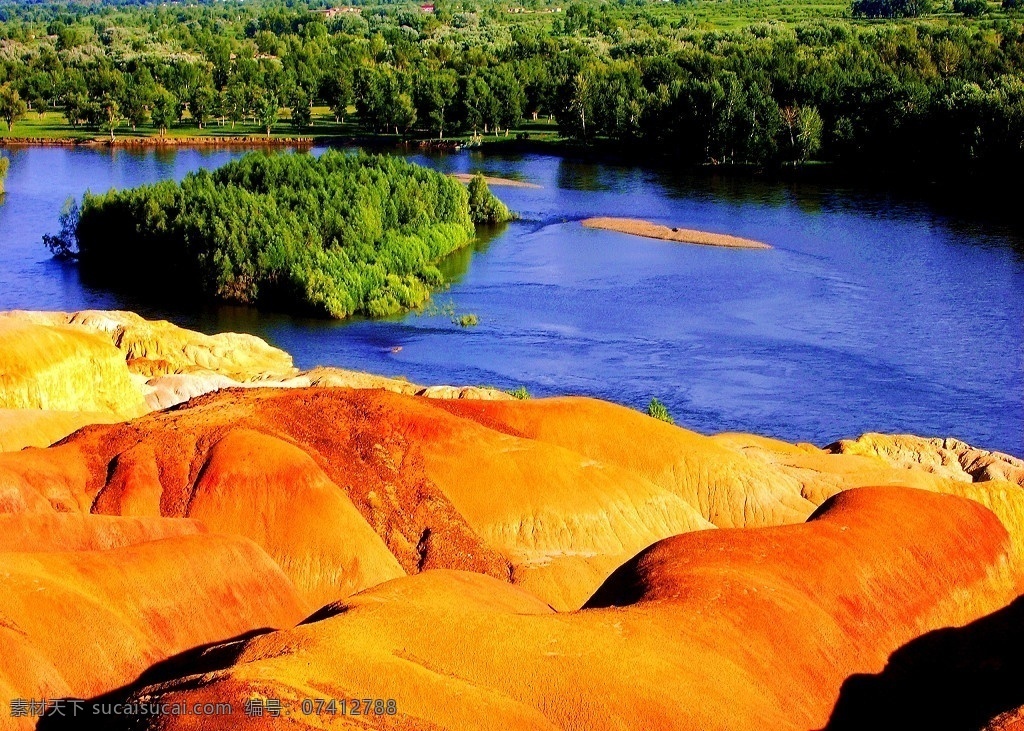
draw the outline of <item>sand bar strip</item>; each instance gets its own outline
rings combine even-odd
[[[543,186],[524,181],[504,178],[484,176],[488,186],[502,186],[539,189]],[[453,173],[451,176],[463,183],[468,184],[475,174],[463,173]]]
[[[674,228],[639,219],[611,217],[595,217],[582,220],[582,225],[589,228],[608,230],[650,238],[693,244],[738,248],[759,249],[771,249],[770,244],[729,235],[679,228]]]

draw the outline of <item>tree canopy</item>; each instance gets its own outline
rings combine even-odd
[[[393,137],[500,139],[547,134],[579,146],[646,152],[684,164],[775,166],[820,161],[937,172],[986,167],[1006,169],[1024,163],[1024,20],[1017,11],[1024,0],[839,0],[830,4],[689,0],[677,3],[582,0],[533,0],[518,8],[492,0],[439,6],[431,15],[398,3],[372,3],[328,11],[319,0],[235,0],[200,4],[57,3],[13,4],[0,2],[0,115],[25,135],[31,110],[63,115],[69,125],[110,132],[151,128],[156,135],[178,130],[231,130],[242,124],[248,134],[279,131]]]

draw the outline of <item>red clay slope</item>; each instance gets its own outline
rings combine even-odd
[[[439,401],[379,391],[319,388],[296,390],[261,389],[223,392],[194,400],[182,407],[121,424],[89,426],[53,448],[0,455],[0,510],[38,512],[52,509],[140,516],[192,517],[202,520],[211,530],[240,534],[253,539],[273,556],[306,598],[309,609],[403,574],[436,567],[469,570],[524,583],[547,601],[564,608],[577,608],[613,569],[642,548],[666,536],[712,526],[693,504],[677,493],[613,463],[605,463],[559,444],[509,433],[436,407]],[[602,404],[613,423],[627,409]],[[645,426],[665,426],[639,414]]]
[[[156,662],[199,645],[224,640],[256,629],[292,626],[303,614],[295,589],[262,550],[244,538],[196,533],[175,536],[184,526],[168,522],[167,537],[160,539],[159,529],[149,528],[151,540],[133,545],[135,539],[144,539],[147,528],[136,521],[120,530],[110,524],[118,519],[87,517],[86,522],[97,521],[96,534],[88,536],[89,528],[77,525],[78,540],[86,544],[108,541],[112,528],[129,544],[108,550],[0,553],[0,698],[54,698],[92,695],[114,689],[132,680]]]

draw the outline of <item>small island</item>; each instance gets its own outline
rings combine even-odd
[[[772,249],[770,245],[754,240],[728,235],[689,229],[668,227],[640,219],[612,217],[593,217],[582,220],[582,226],[589,228],[607,230],[649,238],[693,244],[734,248],[757,249]]]
[[[490,192],[482,175],[470,179],[468,187],[445,175],[399,158],[327,151],[324,155],[251,153],[212,172],[198,170],[179,182],[169,181],[96,195],[87,193],[79,207],[71,205],[62,217],[62,233],[43,239],[57,257],[78,259],[83,275],[115,288],[170,302],[204,300],[264,306],[279,310],[342,318],[355,314],[383,317],[420,306],[443,281],[437,262],[475,239],[475,224],[501,223],[512,218],[510,210]]]

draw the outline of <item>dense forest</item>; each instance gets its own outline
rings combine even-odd
[[[443,280],[435,262],[473,240],[475,222],[490,223],[509,217],[508,209],[493,199],[481,177],[472,180],[473,196],[456,180],[393,156],[350,155],[331,150],[319,157],[305,154],[249,154],[214,171],[189,173],[181,183],[171,181],[84,197],[80,208],[65,211],[62,234],[46,238],[55,255],[77,257],[85,275],[148,295],[172,294],[177,302],[196,296],[222,301],[262,305],[290,311],[305,311],[340,318],[357,313],[381,317],[420,305]]]
[[[402,3],[328,9],[323,3],[226,0],[212,4],[0,4],[0,119],[30,135],[33,118],[57,114],[68,127],[112,134],[249,131],[392,136],[477,141],[552,137],[579,145],[637,149],[692,164],[784,165],[816,160],[933,170],[1012,166],[1024,162],[1024,22],[1017,14],[1018,0],[998,4],[977,0],[858,0],[842,6],[764,3],[766,18],[741,18],[761,3],[714,3],[733,23],[707,14],[708,0],[677,3],[585,0],[560,7],[544,0],[518,5],[456,2],[424,7]],[[804,9],[794,21],[789,8]]]

